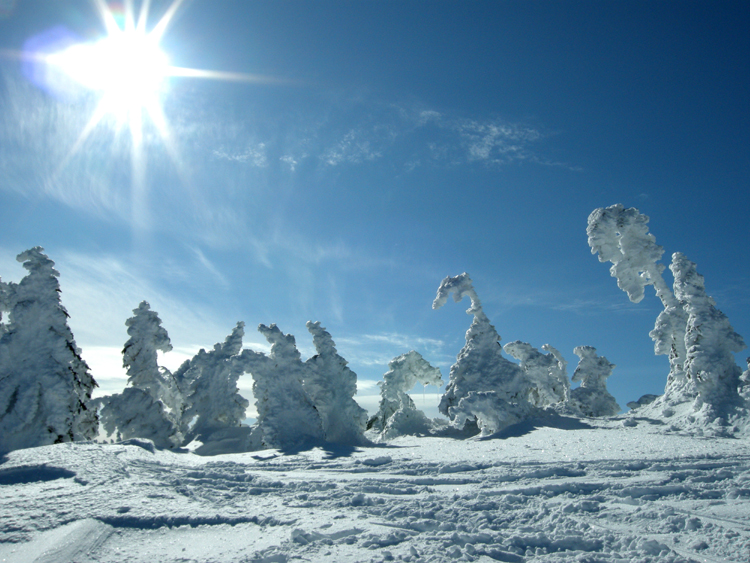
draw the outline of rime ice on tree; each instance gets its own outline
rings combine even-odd
[[[252,438],[259,447],[276,448],[296,447],[307,441],[323,441],[324,435],[321,418],[312,401],[302,387],[306,368],[301,360],[294,336],[283,334],[275,324],[268,326],[261,324],[258,329],[272,346],[269,356],[249,350],[243,350],[241,357],[246,371],[250,372],[254,380],[253,389],[258,417]]]
[[[679,253],[675,253],[670,268],[674,277],[674,294],[670,291],[662,276],[665,267],[657,262],[664,252],[647,229],[648,218],[633,208],[625,209],[621,204],[595,210],[589,217],[587,231],[592,253],[599,253],[599,261],[612,261],[611,274],[618,279],[618,286],[627,292],[633,302],[641,301],[645,285],[653,285],[664,306],[650,335],[654,341],[656,353],[669,355],[670,369],[664,396],[641,408],[670,417],[676,413],[672,407],[691,402],[693,411],[700,411],[699,418],[687,412],[684,417],[687,424],[727,424],[727,418],[747,417],[747,411],[738,392],[740,371],[731,354],[745,348],[742,339],[732,328],[725,315],[716,309],[714,301],[706,294],[703,279],[695,270],[695,265]]]
[[[239,322],[223,342],[215,344],[213,350],[206,352],[203,348],[191,360],[180,368],[178,378],[183,388],[187,388],[183,418],[183,427],[189,427],[187,434],[188,442],[198,437],[202,441],[210,440],[211,435],[228,428],[239,428],[244,418],[249,402],[239,394],[237,383],[239,378],[245,371],[245,366],[240,354],[244,332],[244,322]]]
[[[40,247],[35,247],[18,255],[17,259],[29,273],[17,284],[0,282],[0,307],[9,312],[8,322],[0,332],[0,452],[69,441],[94,439],[98,431],[98,422],[95,410],[89,404],[92,391],[97,385],[80,353],[67,322],[68,314],[60,302],[59,273]]]
[[[416,406],[408,393],[416,384],[442,386],[442,376],[439,369],[432,366],[416,351],[411,351],[393,359],[388,365],[389,371],[383,375],[383,381],[378,383],[381,388],[381,399],[378,412],[368,421],[368,428],[373,428],[381,432],[381,436],[386,440],[400,435],[422,433],[428,432],[431,427],[430,420]]]
[[[437,295],[433,303],[433,310],[442,307],[452,292],[455,303],[460,301],[464,296],[468,296],[472,303],[466,314],[475,315],[472,324],[466,334],[466,343],[450,370],[450,379],[439,405],[439,411],[450,418],[453,425],[459,427],[475,421],[485,434],[499,429],[498,424],[508,425],[526,415],[530,405],[526,400],[527,388],[523,370],[502,356],[502,349],[499,343],[500,337],[485,314],[468,274],[464,273],[458,276],[445,278],[438,289]],[[492,409],[504,414],[489,416]]]
[[[306,325],[312,335],[317,354],[305,361],[306,369],[303,384],[303,388],[312,401],[321,418],[325,439],[330,442],[342,444],[357,445],[366,443],[364,432],[367,420],[367,412],[359,406],[353,398],[357,391],[357,376],[347,365],[347,361],[337,353],[332,336],[317,322],[308,321]]]
[[[610,363],[604,356],[597,356],[595,347],[587,346],[579,346],[574,349],[574,353],[581,358],[572,378],[572,382],[581,382],[581,386],[570,391],[569,407],[578,414],[588,417],[614,416],[621,410],[615,399],[608,391],[606,385],[607,378],[611,375],[615,365]]]
[[[105,397],[97,401],[102,404],[101,415],[102,425],[109,436],[115,432],[123,440],[137,437],[151,439],[157,447],[170,448],[181,446],[183,439],[179,422],[182,405],[182,399],[171,373],[158,365],[157,351],[168,352],[172,347],[167,331],[162,325],[157,312],[151,310],[148,302],[142,301],[133,312],[133,316],[125,322],[129,338],[123,347],[123,363],[128,375],[128,386],[122,393]]]

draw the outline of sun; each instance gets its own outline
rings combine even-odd
[[[169,70],[168,58],[153,38],[137,30],[126,30],[109,36],[95,43],[86,43],[74,45],[63,51],[49,56],[48,62],[57,66],[69,77],[85,88],[100,93],[102,103],[110,113],[128,113],[145,109],[153,111],[155,104],[159,103],[159,97]]]
[[[114,116],[118,127],[124,126],[129,130],[134,150],[138,151],[142,142],[144,121],[148,120],[156,126],[162,139],[169,149],[171,144],[163,107],[169,76],[177,74],[169,63],[169,58],[159,44],[167,28],[184,0],[174,0],[156,25],[147,32],[146,25],[149,16],[150,0],[142,0],[137,18],[133,0],[126,0],[123,6],[116,4],[108,5],[105,0],[93,0],[107,33],[97,41],[76,43],[45,56],[45,63],[53,67],[75,85],[98,96],[97,108],[71,150],[67,160],[80,150],[88,137],[106,116]]]

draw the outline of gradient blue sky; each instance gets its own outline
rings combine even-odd
[[[314,352],[304,322],[320,319],[360,377],[362,395],[373,394],[390,358],[415,348],[447,376],[469,325],[465,302],[431,310],[437,286],[445,276],[468,272],[504,344],[517,339],[558,348],[575,369],[574,346],[590,344],[617,366],[608,386],[621,404],[663,390],[669,367],[666,357],[655,357],[648,334],[661,307],[652,290],[641,304],[631,304],[586,244],[586,218],[594,208],[621,202],[651,216],[651,231],[669,256],[678,250],[697,263],[711,293],[739,333],[750,339],[750,272],[748,222],[750,215],[750,6],[747,2],[417,1],[190,1],[183,3],[160,45],[176,66],[273,76],[269,83],[171,78],[162,99],[173,141],[167,145],[153,126],[145,129],[146,172],[142,189],[134,188],[129,132],[103,121],[60,174],[55,172],[91,116],[96,100],[56,96],[28,82],[14,53],[57,25],[89,41],[105,31],[90,1],[20,0],[0,3],[0,269],[3,280],[19,280],[24,273],[14,255],[40,244],[57,264],[72,329],[104,391],[124,386],[118,355],[126,336],[124,321],[143,298],[159,312],[176,348],[163,359],[170,366],[226,337],[238,319],[247,322],[246,346],[265,349],[256,324],[273,322],[294,335],[305,358]],[[170,3],[153,1],[152,26]]]

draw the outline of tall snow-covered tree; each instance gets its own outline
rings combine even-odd
[[[0,336],[0,450],[4,451],[70,441],[93,439],[98,433],[98,421],[95,409],[90,406],[91,393],[97,385],[81,355],[67,322],[68,315],[60,300],[59,273],[40,247],[35,247],[18,255],[17,259],[29,273],[18,283],[3,283],[0,289],[0,301],[8,314],[8,322]]]
[[[742,351],[746,346],[741,336],[735,332],[726,316],[715,307],[715,302],[705,291],[704,277],[697,272],[696,265],[680,253],[675,253],[670,268],[674,276],[675,297],[679,300],[688,316],[685,334],[685,347],[687,351],[684,367],[685,376],[690,384],[696,389],[698,397],[696,407],[700,408],[707,404],[717,408],[721,405],[737,405],[740,401],[738,389],[740,384],[741,368],[736,365],[733,353]]]
[[[575,348],[574,352],[580,359],[572,378],[572,382],[580,382],[580,387],[571,390],[569,405],[572,410],[580,415],[591,417],[614,416],[621,410],[615,399],[608,391],[606,385],[607,378],[611,375],[615,365],[610,363],[605,357],[597,355],[595,348],[590,346],[580,346]]]
[[[530,406],[526,398],[528,391],[523,371],[520,367],[504,357],[499,342],[500,336],[483,311],[479,299],[468,274],[464,273],[454,277],[447,277],[442,281],[433,304],[433,310],[444,306],[451,293],[455,302],[460,302],[466,295],[471,299],[471,305],[467,312],[475,317],[466,335],[466,343],[450,370],[449,382],[439,405],[439,411],[450,418],[454,425],[462,427],[468,422],[476,421],[481,430],[491,406],[509,414],[498,418],[511,423],[519,416],[524,416]],[[460,406],[462,400],[477,392],[483,393],[481,402],[473,399]]]
[[[515,341],[504,345],[504,351],[516,359],[520,361],[520,366],[524,373],[528,384],[527,399],[532,406],[542,408],[563,403],[568,400],[570,385],[566,371],[567,363],[558,350],[548,344],[543,345],[541,349],[548,353],[543,354],[529,344],[519,341]]]
[[[674,414],[673,406],[692,401],[694,410],[701,410],[704,416],[701,423],[709,422],[709,417],[724,418],[726,407],[742,406],[737,389],[741,370],[735,363],[731,353],[745,348],[742,339],[732,328],[725,315],[716,309],[714,301],[706,294],[703,277],[696,273],[695,265],[679,253],[674,253],[671,268],[674,279],[674,293],[670,291],[662,276],[664,265],[656,263],[664,252],[647,229],[648,218],[633,208],[626,209],[620,204],[595,210],[589,217],[587,231],[592,253],[599,253],[599,261],[612,261],[611,274],[618,279],[618,286],[627,292],[632,301],[637,302],[643,298],[643,290],[646,285],[653,285],[664,306],[650,335],[654,341],[656,354],[669,354],[670,371],[663,397],[650,404],[649,409],[663,409],[666,417]],[[689,414],[685,419],[692,425],[697,419]]]
[[[368,422],[368,428],[374,428],[382,433],[382,437],[387,439],[404,434],[411,434],[415,432],[427,432],[430,427],[430,420],[418,409],[408,393],[417,383],[427,385],[442,386],[442,375],[439,369],[430,365],[418,352],[412,350],[391,360],[388,365],[389,371],[384,374],[383,381],[379,382],[381,398],[378,411]]]
[[[325,437],[321,418],[312,401],[303,388],[306,366],[301,360],[294,336],[290,334],[283,334],[275,324],[268,326],[262,324],[257,328],[271,345],[271,350],[269,355],[245,349],[241,355],[242,363],[246,371],[250,372],[253,378],[253,390],[258,417],[252,440],[257,440],[259,447],[274,448],[282,448],[295,447],[309,441],[322,441]]]
[[[158,351],[167,352],[172,350],[171,341],[156,311],[151,310],[149,303],[143,300],[133,312],[133,316],[125,322],[129,338],[123,347],[123,364],[128,376],[128,386],[122,393],[104,397],[98,401],[103,405],[100,412],[102,425],[108,434],[116,433],[121,440],[137,437],[151,439],[157,447],[168,448],[180,446],[183,438],[180,428],[180,415],[182,407],[182,399],[171,373],[158,365]]]
[[[364,433],[367,421],[367,413],[353,398],[357,391],[357,375],[347,365],[347,361],[338,354],[332,336],[317,322],[308,321],[306,325],[312,336],[317,353],[305,362],[306,369],[303,381],[303,388],[312,401],[321,419],[326,440],[333,443],[356,445],[365,443]]]
[[[592,254],[598,254],[600,262],[611,262],[610,274],[617,279],[618,287],[625,291],[632,302],[637,303],[643,299],[646,286],[653,285],[665,309],[660,314],[650,335],[654,343],[656,354],[669,356],[670,368],[665,394],[679,394],[686,383],[684,364],[686,358],[685,335],[687,316],[682,305],[669,288],[662,275],[665,268],[663,264],[658,263],[664,252],[664,248],[657,244],[654,236],[648,232],[649,218],[634,208],[625,209],[621,203],[609,207],[596,209],[589,216],[587,229],[588,241]]]
[[[212,433],[228,428],[239,427],[244,419],[249,402],[239,394],[237,383],[240,376],[246,371],[244,363],[240,355],[244,333],[244,322],[239,322],[223,342],[215,344],[214,349],[208,352],[202,349],[192,358],[181,376],[187,383],[188,392],[185,401],[184,421],[189,426],[188,441],[197,438],[208,439]]]

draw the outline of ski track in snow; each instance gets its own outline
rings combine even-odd
[[[750,560],[750,447],[746,440],[695,437],[660,432],[646,422],[629,429],[613,418],[573,430],[546,427],[534,428],[504,439],[399,438],[379,447],[319,449],[284,454],[275,450],[207,457],[147,449],[149,444],[68,444],[15,451],[0,460],[0,562],[108,562],[466,561],[543,562],[745,562]]]

